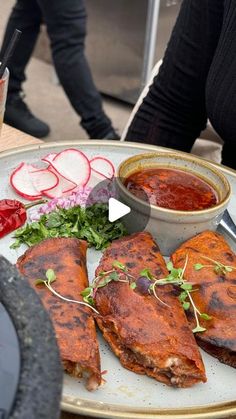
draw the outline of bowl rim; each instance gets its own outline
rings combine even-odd
[[[144,207],[155,211],[157,210],[164,214],[183,215],[187,216],[188,215],[192,216],[195,215],[202,215],[212,213],[219,210],[227,204],[230,199],[232,193],[232,189],[230,184],[228,180],[224,174],[217,168],[209,162],[194,155],[186,155],[186,153],[179,151],[170,151],[172,152],[164,151],[156,152],[140,153],[126,159],[121,162],[116,171],[116,181],[118,185],[125,194],[131,199],[132,199]],[[219,177],[227,189],[226,195],[222,201],[215,205],[209,208],[198,210],[187,211],[185,210],[178,210],[161,207],[153,204],[150,204],[134,195],[125,187],[123,183],[120,179],[125,177],[120,175],[120,173],[124,165],[137,161],[147,158],[157,157],[159,156],[168,157],[172,157],[176,158],[180,157],[188,162],[196,162],[198,165],[208,169],[209,170]]]

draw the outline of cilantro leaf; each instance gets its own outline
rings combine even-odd
[[[98,250],[103,250],[115,239],[122,237],[127,234],[125,227],[120,221],[113,222],[109,222],[108,215],[108,204],[93,204],[92,206],[85,208],[77,206],[68,209],[58,208],[50,213],[42,215],[37,222],[29,223],[15,231],[14,235],[15,241],[10,247],[15,249],[24,244],[31,246],[47,238],[60,237],[75,237],[79,239],[85,239],[90,246],[94,246]]]

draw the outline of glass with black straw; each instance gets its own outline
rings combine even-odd
[[[13,54],[21,34],[21,30],[15,29],[11,39],[0,64],[0,134],[2,133],[1,132],[3,121],[6,102],[7,93],[9,77],[9,71],[7,67],[8,64],[12,55]]]

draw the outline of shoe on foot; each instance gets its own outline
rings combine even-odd
[[[103,139],[114,140],[120,140],[120,137],[118,133],[112,128],[109,132],[108,130],[108,133],[104,135]]]
[[[23,100],[22,96],[19,93],[14,95],[10,95],[7,99],[6,107],[4,117],[4,122],[9,125],[26,133],[39,138],[44,138],[49,134],[50,130],[49,126],[45,123],[33,115]]]

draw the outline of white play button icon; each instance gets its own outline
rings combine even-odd
[[[113,222],[128,214],[131,210],[130,207],[129,207],[121,202],[113,198],[110,198],[108,202],[109,204],[109,213],[108,218],[110,222]]]

